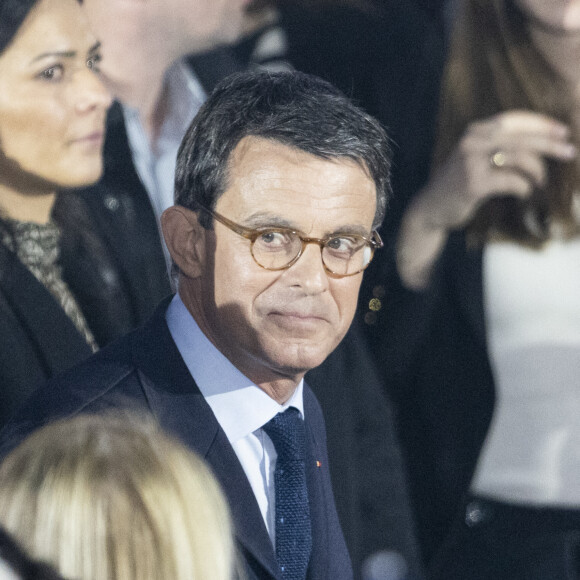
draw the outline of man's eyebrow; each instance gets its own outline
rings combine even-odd
[[[286,219],[271,213],[256,213],[247,218],[244,222],[246,226],[252,228],[275,227],[294,229],[298,230],[299,228]]]
[[[301,228],[297,225],[280,216],[268,213],[254,214],[244,221],[244,226],[251,228],[265,228],[272,227],[279,228],[285,228],[301,232]],[[351,224],[347,224],[337,228],[332,231],[326,232],[324,237],[331,237],[343,234],[359,235],[364,237],[368,237],[370,233],[368,229],[361,225]]]
[[[334,236],[344,234],[359,235],[364,237],[368,237],[372,233],[365,226],[359,225],[350,224],[341,227],[334,231],[327,234],[327,236]]]

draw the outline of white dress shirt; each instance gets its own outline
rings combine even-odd
[[[162,212],[174,203],[174,180],[177,152],[183,137],[192,120],[207,97],[200,83],[186,63],[179,61],[167,71],[165,79],[167,94],[167,113],[155,142],[151,144],[144,128],[137,109],[124,105],[122,106],[126,127],[128,140],[136,170],[147,192],[158,222]],[[166,259],[169,265],[169,256],[164,244]]]
[[[177,294],[167,309],[166,320],[172,337],[185,363],[233,448],[246,474],[261,511],[267,530],[275,546],[275,501],[274,470],[277,455],[273,443],[261,427],[277,414],[292,406],[298,409],[304,419],[303,396],[303,381],[300,382],[292,396],[283,406],[279,404],[240,372],[206,337]]]
[[[496,406],[491,426],[479,460],[472,486],[474,493],[506,501],[546,506],[580,506],[580,236],[566,241],[553,239],[537,250],[506,241],[490,242],[484,251],[484,293],[488,349],[496,387]]]

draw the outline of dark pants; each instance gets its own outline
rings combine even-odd
[[[461,514],[438,555],[433,562],[429,576],[430,580],[580,580],[580,510],[522,507],[474,497],[470,497],[465,503]]]

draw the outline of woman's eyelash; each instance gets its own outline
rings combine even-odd
[[[93,70],[98,70],[98,66],[102,59],[102,57],[100,53],[96,53],[92,55],[87,59],[87,67]]]
[[[54,65],[44,70],[38,75],[41,79],[50,81],[55,80],[61,76],[63,72],[63,68],[62,65]]]

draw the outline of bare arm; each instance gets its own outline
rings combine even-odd
[[[404,214],[397,242],[397,267],[403,283],[411,289],[422,290],[428,285],[433,267],[445,244],[450,230],[462,228],[468,223],[482,203],[494,196],[510,195],[524,198],[530,195],[535,188],[543,185],[547,178],[546,157],[568,162],[576,156],[576,149],[570,141],[568,128],[550,117],[527,111],[508,111],[471,124],[445,163],[436,169],[429,182],[415,197]],[[496,151],[502,153],[499,163],[495,165],[490,160]]]

